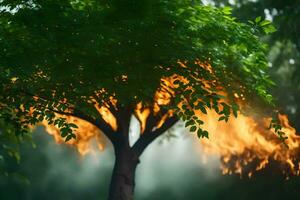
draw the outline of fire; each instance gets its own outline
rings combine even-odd
[[[88,122],[75,117],[67,116],[63,116],[70,123],[76,124],[79,128],[75,130],[76,132],[76,139],[71,140],[66,143],[69,145],[75,146],[80,154],[83,155],[93,151],[92,148],[93,139],[96,139],[97,145],[99,150],[103,150],[105,145],[105,141],[103,136],[100,130],[96,127]],[[171,83],[179,77],[174,77],[162,79],[162,87],[156,92],[153,107],[154,108],[144,107],[141,102],[137,104],[134,114],[138,120],[140,124],[141,128],[140,133],[142,134],[146,127],[146,121],[151,112],[157,114],[160,110],[160,105],[167,105],[170,101],[172,95],[172,91],[168,88],[175,86]],[[118,129],[116,117],[112,113],[109,108],[116,105],[117,101],[112,97],[111,97],[108,103],[104,103],[101,107],[98,102],[94,99],[90,100],[95,104],[96,111],[97,110],[105,122],[109,124],[115,132]],[[46,128],[47,132],[54,137],[55,141],[60,144],[65,142],[60,133],[59,128],[53,125],[49,125],[46,120],[42,123]],[[173,115],[173,111],[169,111],[163,116],[156,126],[156,128],[159,128],[169,116]],[[97,93],[104,92],[102,90]]]
[[[286,115],[280,115],[279,118],[283,126],[283,130],[289,138],[286,141],[288,148],[280,142],[276,135],[272,131],[267,128],[270,119],[263,119],[261,123],[248,116],[240,114],[237,118],[231,117],[228,122],[218,121],[218,115],[213,111],[208,111],[208,114],[201,116],[205,123],[203,128],[209,131],[210,135],[210,139],[195,139],[195,145],[203,150],[206,157],[213,155],[220,156],[221,162],[221,169],[224,174],[234,174],[234,173],[251,177],[255,171],[261,170],[267,167],[269,163],[275,161],[279,166],[282,172],[287,176],[300,174],[300,164],[297,160],[300,152],[300,136],[296,135],[295,129],[289,125],[288,119]],[[66,117],[69,122],[77,124],[79,128],[75,130],[77,136],[76,140],[71,140],[66,143],[69,145],[75,146],[81,155],[93,152],[93,140],[99,150],[103,150],[106,142],[100,130],[88,122],[72,117]],[[65,143],[64,139],[60,136],[59,129],[52,125],[46,125],[46,131],[53,136],[56,142],[60,144]],[[148,115],[148,108],[145,115]]]
[[[251,117],[239,114],[237,118],[231,117],[228,122],[218,121],[219,115],[213,111],[208,110],[206,115],[199,115],[204,122],[203,128],[209,132],[210,139],[195,140],[198,147],[203,149],[206,156],[213,155],[219,155],[221,160],[221,169],[224,174],[229,174],[236,173],[242,175],[247,174],[250,178],[255,171],[261,170],[265,168],[272,162],[277,162],[282,172],[288,176],[300,174],[300,165],[298,161],[300,138],[296,133],[295,129],[289,125],[288,119],[286,115],[278,115],[283,127],[283,130],[288,138],[286,141],[288,148],[280,141],[274,132],[266,128],[272,119],[264,119],[258,120]],[[140,134],[142,134],[146,126],[146,121],[150,114],[157,114],[160,110],[162,105],[167,105],[174,94],[174,81],[179,80],[184,83],[188,81],[183,77],[174,75],[169,77],[164,77],[161,81],[161,88],[158,89],[154,97],[154,101],[152,107],[146,107],[140,103],[137,104],[134,114],[137,118],[141,126]],[[85,121],[72,117],[67,117],[67,121],[77,124],[79,128],[76,131],[77,136],[76,140],[71,140],[66,143],[76,147],[80,154],[84,155],[92,151],[91,145],[94,138],[100,150],[104,148],[105,141],[100,131],[93,125]],[[112,99],[110,103],[101,107],[96,103],[96,108],[105,121],[115,130],[118,130],[116,117],[109,110],[110,106],[115,106],[116,100]],[[53,135],[57,143],[65,143],[61,137],[58,128],[45,124],[47,132]],[[172,110],[162,117],[160,122],[156,126],[156,128],[160,127],[168,117],[172,115]],[[210,65],[204,65],[200,63],[201,67],[206,68],[211,71]],[[182,67],[186,67],[183,63],[179,63]],[[243,96],[240,97],[235,94],[237,98],[243,99]]]
[[[288,119],[286,115],[280,115],[279,117],[283,126],[283,130],[289,138],[285,141],[289,148],[282,144],[274,133],[266,128],[271,119],[264,119],[262,124],[250,117],[239,114],[238,118],[231,117],[228,122],[218,121],[218,115],[213,111],[208,111],[209,114],[201,116],[205,123],[203,128],[209,131],[210,135],[210,139],[195,140],[197,145],[204,150],[206,156],[213,155],[219,155],[221,159],[221,169],[224,174],[231,174],[236,173],[241,175],[246,174],[251,177],[254,169],[256,171],[264,169],[268,165],[270,161],[277,161],[285,174],[299,175],[300,171],[300,165],[297,160],[299,153],[300,136],[296,135],[295,129],[289,125]],[[77,124],[79,128],[76,131],[77,139],[68,141],[67,144],[75,146],[80,154],[84,155],[93,151],[93,140],[95,140],[99,150],[103,150],[105,145],[105,141],[99,129],[87,122],[73,117],[66,117],[69,122]],[[46,125],[46,131],[53,136],[56,142],[60,144],[65,143],[63,138],[60,136],[59,129],[54,126]],[[145,121],[150,111],[148,108],[140,112],[140,119],[145,126]],[[158,125],[159,127],[162,123],[161,121]]]
[[[143,107],[142,103],[138,103],[137,105],[136,112],[135,111],[136,115],[136,116],[139,121],[141,128],[140,132],[143,133],[146,127],[146,121],[151,112],[152,111],[148,108],[143,108]]]
[[[219,155],[221,158],[221,167],[223,174],[229,174],[236,173],[242,175],[247,175],[251,177],[254,171],[264,170],[270,162],[277,162],[283,173],[288,176],[291,175],[299,175],[300,165],[297,159],[300,152],[299,146],[300,142],[300,136],[296,135],[296,130],[290,126],[286,115],[279,115],[279,118],[283,126],[283,130],[289,138],[286,141],[288,148],[283,144],[271,130],[267,129],[269,123],[271,119],[263,119],[261,123],[250,117],[242,115],[241,114],[236,118],[231,117],[228,122],[218,122],[217,114],[210,110],[207,115],[202,116],[205,122],[204,127],[210,134],[210,140],[201,140],[201,147],[204,151],[206,156],[213,155]]]
[[[117,129],[117,121],[115,117],[110,111],[107,107],[103,106],[99,106],[97,103],[96,106],[95,106],[97,110],[100,114],[101,116],[104,120],[104,121],[110,125],[115,132]]]
[[[67,116],[66,118],[68,122],[73,123],[75,123],[78,127],[79,128],[75,130],[76,135],[76,139],[70,140],[67,142],[65,142],[64,138],[61,137],[59,129],[56,126],[52,125],[48,125],[47,121],[43,122],[43,124],[44,125],[47,132],[48,133],[54,137],[55,141],[59,144],[66,143],[69,145],[75,146],[78,151],[81,155],[85,155],[94,151],[93,147],[95,143],[97,147],[101,152],[104,148],[106,142],[102,135],[100,130],[96,127],[88,122],[85,121],[74,117]],[[95,142],[94,144],[92,143]]]

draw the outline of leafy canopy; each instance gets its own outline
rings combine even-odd
[[[176,115],[186,121],[192,132],[198,130],[199,137],[208,137],[207,132],[201,129],[202,120],[195,116],[195,109],[205,113],[207,109],[215,109],[220,115],[220,120],[227,120],[231,113],[237,114],[237,101],[247,100],[242,105],[272,105],[272,99],[267,90],[272,83],[267,74],[268,67],[265,55],[266,47],[259,39],[257,25],[240,23],[233,18],[229,8],[218,9],[182,0],[157,0],[129,1],[121,0],[105,1],[83,0],[41,0],[19,1],[3,0],[0,4],[1,8],[0,25],[0,42],[1,94],[0,98],[1,118],[9,122],[13,122],[20,132],[25,132],[30,124],[35,124],[45,119],[59,126],[67,140],[76,136],[71,132],[76,125],[67,123],[63,118],[55,118],[55,112],[64,112],[75,108],[95,119],[99,116],[94,107],[95,101],[102,106],[112,98],[117,100],[117,109],[126,107],[133,111],[137,103],[142,102],[145,107],[153,105],[155,93],[164,84],[161,79],[174,76],[181,77],[171,82],[174,85],[172,99],[168,105],[163,105],[164,109],[173,109]],[[225,99],[220,94],[227,94]],[[266,22],[265,26],[272,26]]]

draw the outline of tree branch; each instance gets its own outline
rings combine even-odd
[[[104,121],[102,117],[95,119],[85,114],[79,110],[74,108],[72,113],[68,112],[60,111],[53,109],[49,108],[45,108],[55,113],[63,115],[76,117],[80,119],[84,120],[94,125],[101,130],[104,134],[106,136],[110,139],[112,143],[115,143],[117,139],[116,135],[112,128]]]
[[[153,112],[149,113],[151,114],[147,117],[146,122],[146,126],[144,131],[143,134],[149,132],[151,132],[154,127],[155,129],[155,127],[159,122],[165,114],[167,114],[168,111],[164,109],[163,109],[158,113],[155,114],[155,116]]]
[[[178,122],[178,118],[175,116],[171,116],[173,117],[168,118],[163,125],[159,128],[153,131],[146,132],[142,135],[140,137],[137,142],[133,145],[132,149],[136,152],[139,157],[142,153],[150,143],[154,141],[155,139],[161,135],[175,124]]]
[[[86,121],[94,125],[98,128],[103,132],[105,136],[109,138],[113,144],[116,143],[116,142],[118,139],[114,131],[105,121],[102,117],[95,119],[85,114],[79,110],[75,108],[71,108],[73,109],[73,112],[71,113],[57,110],[50,108],[46,106],[45,109],[47,109],[55,113],[63,115],[76,117]],[[47,98],[41,97],[38,95],[31,94],[31,93],[24,90],[21,90],[21,92],[32,97],[34,97],[41,98],[43,101],[50,102]]]

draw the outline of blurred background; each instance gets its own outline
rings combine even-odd
[[[174,133],[176,137],[161,138],[149,146],[143,155],[137,171],[135,196],[137,200],[168,200],[229,199],[298,199],[300,195],[300,179],[297,175],[288,178],[280,173],[271,165],[262,170],[257,172],[250,178],[237,175],[222,175],[220,168],[220,157],[216,156],[203,157],[204,153],[199,145],[195,145],[196,141],[192,135],[186,133],[184,129],[179,127]],[[78,199],[106,199],[113,163],[113,151],[109,146],[100,152],[96,151],[81,157],[76,150],[70,146],[56,144],[52,136],[46,134],[44,129],[40,126],[33,135],[33,143],[25,143],[21,145],[20,158],[18,162],[18,155],[13,153],[6,158],[5,162],[0,158],[1,170],[6,172],[0,179],[0,200],[26,200],[55,199],[59,200]],[[220,7],[225,6],[231,6],[236,17],[246,23],[250,20],[254,20],[257,16],[261,16],[273,22],[277,29],[275,33],[262,39],[268,43],[270,49],[268,54],[270,70],[272,76],[277,85],[272,92],[277,100],[281,112],[288,115],[291,125],[300,133],[300,42],[300,0],[295,0],[202,0],[203,4],[209,4]]]

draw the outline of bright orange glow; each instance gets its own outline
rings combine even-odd
[[[59,144],[66,143],[69,145],[75,146],[80,154],[83,155],[93,152],[93,141],[96,144],[98,149],[102,151],[103,150],[105,145],[105,141],[99,129],[93,125],[83,120],[73,117],[66,117],[68,122],[73,123],[75,123],[78,127],[78,129],[75,129],[76,139],[68,140],[70,141],[66,142],[65,143],[64,138],[61,137],[59,129],[53,125],[48,125],[46,121],[43,123],[47,132],[54,137],[55,141]]]
[[[299,155],[300,136],[296,135],[295,129],[289,125],[288,119],[286,115],[278,115],[283,126],[283,130],[289,138],[285,141],[289,148],[283,145],[273,131],[267,129],[270,119],[261,119],[261,122],[249,116],[239,114],[237,118],[231,117],[227,123],[223,121],[218,121],[220,116],[212,110],[207,110],[207,115],[200,114],[200,112],[196,112],[204,122],[203,129],[208,131],[210,139],[197,139],[196,146],[203,149],[206,156],[215,155],[220,156],[221,162],[221,169],[224,174],[230,174],[234,173],[241,174],[247,174],[250,178],[254,172],[264,169],[271,161],[275,161],[279,163],[283,173],[297,175],[300,173],[300,166],[296,159]],[[152,107],[147,107],[138,102],[134,113],[138,120],[141,126],[141,134],[145,131],[147,119],[150,114],[157,115],[161,110],[161,106],[168,105],[175,94],[174,89],[179,86],[173,83],[177,80],[184,84],[189,81],[181,76],[173,75],[173,76],[161,78],[161,86],[154,95],[154,101]],[[78,139],[69,141],[68,144],[76,146],[81,155],[91,152],[91,142],[94,137],[100,150],[104,148],[104,141],[98,129],[87,122],[72,117],[68,117],[68,121],[76,124],[80,127],[76,131]],[[109,105],[101,106],[95,101],[97,109],[105,121],[116,131],[118,127],[116,118],[109,110]],[[46,128],[49,133],[54,136],[55,140],[59,143],[65,143],[56,127],[47,125]],[[155,128],[161,127],[165,121],[170,116],[174,114],[172,110],[162,116]],[[201,63],[196,61],[198,65],[213,73],[210,65]],[[235,93],[234,96],[239,100],[244,100],[243,94],[239,94]],[[111,99],[110,105],[115,107],[115,100]],[[183,67],[187,67],[183,61],[178,63]],[[205,87],[210,87],[204,82]],[[178,108],[182,107],[179,103]]]
[[[148,108],[143,108],[143,107],[142,103],[138,103],[136,109],[135,113],[137,118],[139,121],[141,129],[140,132],[143,133],[146,127],[146,121],[151,112],[152,111]]]
[[[173,116],[174,112],[172,111],[167,112],[166,114],[162,116],[160,120],[157,124],[155,128],[160,128],[169,117]]]
[[[104,142],[103,137],[99,129],[93,125],[83,120],[73,117],[68,116],[64,116],[69,123],[74,123],[80,128],[75,129],[77,138],[71,140],[67,142],[67,144],[75,146],[80,154],[84,155],[92,151],[92,143],[94,137],[100,150],[104,149]],[[162,87],[157,91],[155,95],[154,102],[152,110],[149,108],[143,106],[142,103],[138,103],[134,114],[137,118],[141,126],[140,134],[142,134],[146,127],[146,122],[151,112],[155,115],[160,111],[160,106],[168,104],[173,93],[168,87],[172,86],[173,88],[172,82],[178,78],[169,79],[165,78],[167,79],[162,79]],[[117,131],[117,120],[115,116],[111,112],[109,108],[116,105],[116,100],[112,98],[110,100],[110,105],[106,104],[100,106],[99,103],[94,100],[90,101],[95,104],[95,107],[106,123],[110,125],[114,131]],[[45,120],[43,124],[45,126],[48,133],[53,136],[56,142],[60,144],[64,142],[64,138],[61,137],[59,130],[56,126],[46,124],[48,123]],[[161,117],[161,119],[158,123],[155,128],[161,127],[166,119],[174,113],[170,111]],[[98,92],[101,93],[102,91]]]
[[[264,119],[262,125],[252,118],[240,114],[237,118],[231,117],[227,123],[223,121],[219,122],[217,114],[213,111],[208,111],[208,115],[200,116],[205,120],[204,129],[209,131],[210,140],[205,139],[201,140],[202,145],[201,146],[207,156],[212,155],[218,155],[221,157],[222,165],[221,167],[224,174],[230,174],[235,173],[242,174],[246,173],[251,178],[253,168],[257,171],[265,168],[270,161],[273,160],[279,162],[284,171],[282,173],[290,173],[294,175],[299,175],[299,163],[295,160],[299,151],[300,136],[296,135],[295,129],[289,125],[288,119],[286,115],[279,115],[279,118],[283,126],[283,130],[288,138],[285,143],[290,147],[288,148],[280,142],[278,138],[273,131],[267,129],[270,119]],[[248,170],[251,165],[252,170]],[[243,170],[247,168],[248,172]]]
[[[96,103],[96,108],[100,114],[104,121],[110,125],[114,131],[116,131],[118,127],[117,126],[117,121],[115,117],[106,106],[101,106],[101,107],[97,104]]]

